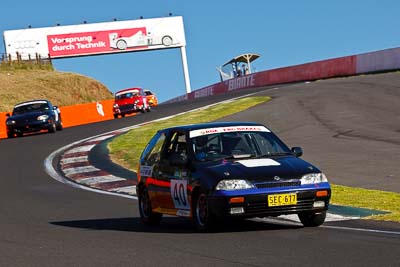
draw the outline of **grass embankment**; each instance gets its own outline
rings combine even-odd
[[[249,108],[258,104],[268,101],[271,98],[263,97],[251,97],[238,100],[230,103],[222,104],[198,111],[194,111],[165,121],[155,122],[136,129],[132,130],[125,134],[114,139],[108,146],[111,159],[120,165],[133,171],[136,171],[138,161],[140,154],[151,137],[160,129],[180,125],[213,121]],[[332,185],[332,197],[331,202],[332,204],[370,209],[390,212],[389,214],[377,215],[369,217],[373,219],[400,222],[400,194],[397,193],[363,189],[336,185]]]
[[[364,189],[362,188],[342,186],[340,185],[332,185],[332,196],[331,203],[339,205],[370,209],[375,210],[385,211],[391,213],[379,215],[374,215],[367,218],[380,220],[400,222],[400,194],[398,193],[384,191]]]
[[[14,105],[21,102],[34,99],[49,99],[54,105],[65,106],[104,100],[113,98],[112,93],[102,84],[95,80],[85,76],[72,73],[68,73],[55,71],[51,68],[45,69],[20,69],[0,67],[0,112],[11,111]]]

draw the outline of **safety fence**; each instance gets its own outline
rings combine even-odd
[[[22,55],[17,53],[13,55],[9,54],[0,54],[0,70],[8,70],[31,69],[53,69],[52,61],[50,56],[45,56],[38,54],[30,55],[32,54],[26,55]]]

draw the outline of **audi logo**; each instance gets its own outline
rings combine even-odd
[[[32,40],[25,40],[21,41],[18,41],[14,42],[13,46],[17,49],[21,49],[32,48],[36,47],[36,45],[39,45],[39,42]]]

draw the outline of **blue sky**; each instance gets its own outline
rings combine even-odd
[[[200,1],[178,0],[148,0],[144,1],[124,0],[113,1],[81,0],[56,1],[44,0],[33,1],[29,0],[1,0],[0,31],[26,28],[29,24],[33,27],[48,27],[59,23],[63,25],[81,24],[85,20],[89,23],[110,21],[114,18],[121,20],[138,19],[141,15],[145,18],[153,18],[167,16],[170,12],[174,15],[183,16],[187,43],[186,47],[192,91],[219,82],[219,77],[216,68],[234,56],[248,52],[262,55],[252,66],[259,71],[331,58],[391,48],[400,46],[400,0],[338,0],[332,1],[310,0],[282,0],[278,1],[258,0],[237,1],[233,0],[204,0]],[[98,80],[107,86],[112,93],[120,89],[137,86],[153,89],[161,102],[186,93],[179,48],[162,50],[54,60],[56,70],[80,73]],[[5,53],[4,44],[0,41],[0,53]]]

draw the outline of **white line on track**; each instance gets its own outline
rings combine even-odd
[[[87,152],[91,150],[95,145],[86,145],[84,146],[80,146],[72,149],[66,152],[65,155],[76,153],[83,152]]]
[[[131,195],[135,195],[136,193],[136,186],[129,186],[125,187],[122,187],[110,189],[111,191],[119,193],[126,193]]]
[[[116,135],[113,134],[111,135],[107,135],[101,136],[90,140],[93,141],[102,141],[112,137]]]
[[[355,228],[350,227],[332,226],[327,226],[323,225],[319,227],[339,230],[345,230],[363,232],[377,233],[384,234],[396,235],[400,236],[400,232],[392,231],[379,230],[373,229]]]

